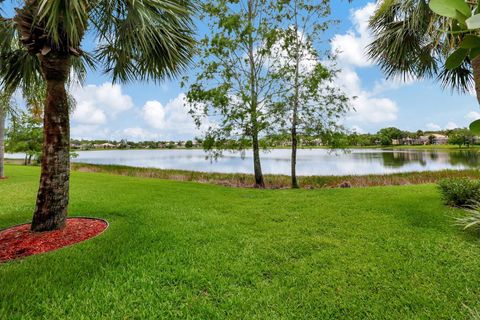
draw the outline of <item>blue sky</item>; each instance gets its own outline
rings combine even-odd
[[[334,18],[340,20],[340,24],[332,28],[327,34],[331,39],[331,49],[339,51],[338,64],[341,70],[338,81],[348,93],[359,97],[351,103],[357,111],[350,113],[345,120],[346,126],[359,132],[375,132],[382,127],[395,126],[405,130],[434,130],[466,126],[473,120],[480,118],[480,109],[473,95],[460,95],[445,91],[432,81],[413,81],[408,83],[392,80],[386,80],[380,70],[365,57],[365,47],[369,41],[367,22],[374,8],[374,2],[364,1],[351,2],[334,0],[332,4],[332,14]],[[109,78],[97,72],[90,72],[84,88],[77,88],[72,91],[77,101],[77,106],[72,116],[72,137],[91,139],[167,140],[190,139],[199,134],[183,105],[183,92],[178,80],[164,82],[160,84],[136,83],[125,85],[112,85]],[[199,36],[207,30],[206,26],[202,21],[197,21],[197,32]],[[95,40],[86,38],[85,48]],[[11,12],[12,5],[7,5],[7,12]]]

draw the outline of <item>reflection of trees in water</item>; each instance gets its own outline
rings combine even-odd
[[[412,163],[418,163],[422,166],[426,166],[428,157],[429,158],[438,162],[441,156],[435,152],[388,152],[382,153],[384,167],[395,168],[399,168],[407,164]]]
[[[474,150],[463,150],[461,151],[456,152],[452,152],[448,155],[450,155],[450,164],[455,165],[463,165],[469,167],[480,167],[480,154],[478,151]]]
[[[418,163],[422,166],[427,166],[429,162],[435,162],[448,163],[453,166],[462,165],[469,167],[480,167],[480,153],[473,150],[466,150],[455,152],[423,151],[401,152],[386,152],[382,153],[383,165],[390,168],[399,168],[411,163]]]

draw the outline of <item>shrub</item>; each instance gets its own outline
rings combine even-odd
[[[465,178],[450,178],[442,180],[438,183],[444,202],[448,205],[462,207],[469,207],[476,203],[480,202],[480,180],[473,180]]]

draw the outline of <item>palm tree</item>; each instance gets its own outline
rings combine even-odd
[[[5,149],[4,145],[5,129],[5,124],[7,108],[9,107],[10,103],[10,99],[4,95],[0,95],[0,179],[1,179],[5,178],[4,165],[4,159]]]
[[[16,14],[12,19],[1,18],[0,23],[0,46],[9,48],[16,36],[22,45],[16,50],[0,49],[0,85],[11,91],[23,86],[27,88],[35,74],[41,74],[46,86],[46,97],[44,105],[44,143],[42,158],[40,184],[31,229],[35,231],[46,231],[60,229],[65,227],[69,197],[69,143],[70,139],[68,97],[65,86],[71,75],[72,68],[80,75],[84,74],[86,66],[96,67],[100,66],[105,73],[111,75],[114,82],[159,80],[176,76],[189,62],[194,44],[191,17],[193,9],[192,0],[95,0],[24,0],[22,7],[16,9]],[[87,53],[80,48],[86,32],[96,37],[96,46],[92,53]]]
[[[368,48],[368,55],[378,64],[388,77],[399,76],[405,79],[410,77],[417,78],[431,78],[439,81],[444,88],[449,88],[463,93],[468,91],[475,86],[477,97],[480,104],[480,55],[471,60],[467,57],[459,67],[449,70],[445,65],[446,60],[454,50],[458,48],[463,38],[462,34],[449,31],[455,31],[455,22],[451,19],[439,16],[431,11],[427,0],[383,0],[378,3],[378,7],[370,21],[370,26],[373,36],[373,40]]]

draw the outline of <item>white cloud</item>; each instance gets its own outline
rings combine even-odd
[[[186,94],[182,93],[164,105],[158,101],[148,101],[144,106],[142,110],[143,119],[144,119],[146,123],[158,133],[166,138],[179,137],[177,136],[188,137],[192,137],[199,134],[200,132],[196,127],[194,122],[186,106]],[[208,127],[208,122],[206,122],[204,127]]]
[[[196,126],[185,105],[186,95],[182,93],[164,105],[156,100],[147,101],[139,111],[140,118],[134,119],[129,119],[127,128],[118,127],[114,122],[116,116],[134,107],[131,97],[123,93],[120,86],[107,83],[99,86],[91,85],[80,88],[71,89],[77,103],[76,107],[72,116],[72,137],[90,139],[109,139],[147,140],[190,139],[200,133]],[[119,118],[119,123],[125,123],[124,118]],[[211,124],[207,121],[204,128]]]
[[[362,128],[356,125],[355,125],[351,127],[351,130],[356,133],[359,134],[364,134],[365,132]]]
[[[472,111],[467,114],[465,118],[471,121],[474,121],[480,119],[480,113],[478,112]]]
[[[143,108],[143,116],[145,121],[152,127],[156,129],[161,129],[165,128],[165,115],[166,111],[162,104],[155,100],[153,101],[147,101]]]
[[[427,123],[426,126],[425,126],[427,130],[432,131],[437,131],[441,130],[441,126],[437,124],[433,123]]]
[[[159,138],[159,135],[139,127],[134,127],[130,128],[122,129],[121,133],[116,133],[117,136],[121,135],[121,136],[126,138],[129,140],[154,140]]]
[[[338,53],[338,59],[349,65],[361,67],[371,66],[372,63],[366,54],[366,47],[371,41],[371,35],[368,26],[369,19],[373,14],[376,7],[375,3],[371,2],[364,7],[353,12],[351,18],[355,30],[349,30],[346,34],[340,35],[338,34],[334,36],[331,42],[332,51]]]
[[[78,102],[72,117],[74,120],[81,124],[87,124],[96,125],[105,124],[107,119],[105,113],[101,110],[95,107],[92,102],[88,101],[82,101]]]
[[[371,40],[371,36],[369,32],[368,23],[369,19],[374,12],[376,7],[375,3],[372,2],[359,9],[352,12],[351,19],[354,29],[342,35],[335,35],[331,43],[331,49],[333,53],[337,52],[337,62],[341,70],[338,75],[337,84],[342,87],[349,97],[357,97],[352,102],[355,111],[350,112],[347,119],[351,127],[361,124],[379,124],[391,122],[397,120],[398,116],[398,107],[395,101],[378,95],[384,92],[390,90],[398,89],[402,84],[397,80],[385,80],[377,81],[371,90],[367,90],[363,88],[362,82],[356,70],[358,68],[370,67],[373,65],[366,54],[366,48]]]
[[[418,80],[415,78],[410,77],[406,79],[395,77],[394,78],[384,79],[375,82],[375,84],[372,90],[372,94],[381,94],[387,91],[396,90],[401,88],[402,87],[413,84]]]
[[[365,95],[361,95],[354,101],[356,112],[351,113],[348,117],[349,121],[364,123],[372,123],[376,124],[394,121],[397,120],[398,107],[397,107],[396,103],[389,99],[385,98],[371,98]]]
[[[459,128],[459,127],[456,123],[452,122],[448,122],[446,126],[445,125],[445,129],[451,130],[454,129]]]
[[[398,107],[395,101],[382,97],[378,97],[376,93],[363,90],[361,81],[357,73],[352,68],[347,66],[342,69],[337,78],[337,84],[342,87],[348,96],[352,97],[356,97],[351,103],[355,110],[348,114],[347,119],[352,125],[367,124],[378,124],[395,121],[398,117]]]
[[[122,93],[121,85],[113,85],[109,83],[105,83],[99,86],[95,85],[88,85],[84,87],[76,87],[71,89],[76,102],[76,107],[72,116],[73,120],[80,124],[89,125],[99,125],[107,123],[107,118],[113,118],[118,114],[127,110],[131,109],[134,105],[131,97]]]
[[[71,128],[71,134],[73,138],[86,139],[108,139],[110,136],[111,131],[107,128],[102,128],[98,125],[79,124],[81,125],[76,125]]]

